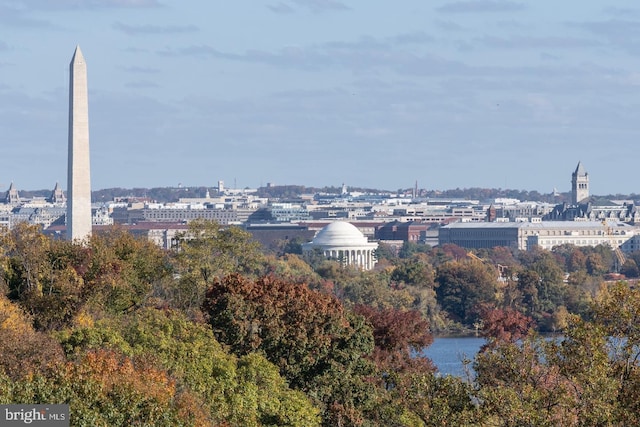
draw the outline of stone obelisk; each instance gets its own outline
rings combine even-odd
[[[68,147],[67,220],[67,239],[72,241],[85,242],[90,238],[92,227],[91,202],[90,167],[89,134],[88,101],[87,74],[86,63],[79,46],[77,46],[70,64],[69,132]]]

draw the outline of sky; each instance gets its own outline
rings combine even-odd
[[[592,195],[640,193],[637,180],[640,125],[640,4],[635,0],[428,0],[234,0],[0,0],[0,190],[6,190],[11,182],[20,190],[52,189],[57,181],[66,189],[69,63],[77,44],[81,47],[88,69],[92,189],[216,185],[221,179],[227,188],[253,188],[266,185],[346,186],[393,190],[417,187],[432,190],[479,187],[540,191],[570,191],[571,174],[580,160],[589,174]]]

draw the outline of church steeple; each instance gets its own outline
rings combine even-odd
[[[579,161],[575,171],[573,172],[572,177],[572,204],[576,205],[589,197],[589,176],[581,162]]]
[[[48,202],[56,204],[61,204],[65,202],[65,198],[63,190],[60,187],[58,182],[56,182],[55,186],[50,195]]]
[[[5,203],[13,205],[20,203],[20,199],[18,191],[15,187],[13,182],[12,181],[8,190],[5,195]]]

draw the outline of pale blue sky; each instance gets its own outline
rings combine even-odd
[[[68,108],[68,66],[76,44],[80,45],[88,65],[92,187],[212,186],[223,179],[228,187],[255,187],[266,184],[341,185],[387,189],[418,187],[432,189],[487,187],[540,191],[569,190],[571,173],[580,159],[590,174],[593,194],[640,193],[637,182],[640,99],[640,4],[636,1],[539,0],[532,2],[504,0],[425,1],[339,0],[0,0],[0,191],[13,182],[20,189],[52,188],[57,180],[65,188]]]

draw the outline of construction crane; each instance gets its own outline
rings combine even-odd
[[[620,272],[619,271],[626,261],[626,257],[625,255],[615,241],[609,240],[609,244],[614,252],[616,264],[614,268],[616,272]],[[605,218],[601,222],[604,228],[604,234],[607,236],[613,236],[614,234],[611,228]]]
[[[498,271],[498,280],[500,281],[504,281],[507,279],[503,276],[507,268],[507,266],[499,264],[500,263],[494,263],[488,260],[479,257],[472,252],[468,250],[467,255],[467,256],[476,261],[483,263],[492,265],[496,267]]]

